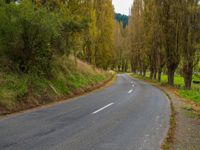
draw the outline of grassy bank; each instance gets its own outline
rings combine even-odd
[[[192,84],[192,89],[189,91],[185,90],[184,87],[184,81],[183,77],[176,75],[174,80],[175,82],[175,87],[178,89],[179,95],[185,98],[193,101],[200,104],[200,85],[196,84]],[[133,77],[146,80],[150,80],[149,81],[158,83],[158,81],[152,80],[149,78],[149,74],[147,74],[147,77],[142,77],[138,75],[134,74],[132,74]],[[162,80],[160,84],[165,85],[167,84],[167,75],[163,74],[161,78],[162,78]]]
[[[39,105],[61,100],[83,92],[94,86],[99,83],[104,81],[110,77],[110,74],[101,70],[95,68],[77,59],[77,64],[75,64],[73,57],[69,58],[65,56],[56,59],[52,70],[52,74],[48,78],[43,76],[39,76],[35,74],[22,74],[11,72],[0,71],[0,113],[3,114],[18,111],[25,109],[34,107]]]

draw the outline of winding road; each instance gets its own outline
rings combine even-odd
[[[112,86],[99,90],[87,95],[79,97],[69,101],[47,107],[37,109],[20,114],[4,118],[0,120],[0,150],[159,150],[168,130],[170,117],[170,105],[165,95],[158,89],[141,81],[132,78],[126,74],[117,75],[117,81]]]

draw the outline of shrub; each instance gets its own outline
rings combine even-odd
[[[28,0],[24,0],[18,4],[12,3],[8,4],[2,3],[0,6],[0,45],[1,57],[6,56],[8,60],[11,60],[12,64],[10,64],[10,68],[26,73],[34,71],[41,74],[49,73],[51,70],[51,66],[53,55],[53,43],[59,36],[61,27],[60,23],[59,18],[55,13],[49,11],[44,8],[38,8],[36,9],[34,5]]]

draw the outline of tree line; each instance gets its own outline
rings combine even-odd
[[[147,71],[150,71],[150,77],[161,81],[161,73],[168,73],[168,83],[174,86],[174,76],[176,72],[184,76],[186,90],[191,88],[192,76],[199,62],[200,44],[200,9],[198,0],[135,0],[129,17],[114,13],[114,9],[112,4],[112,0],[20,0],[0,0],[0,70],[13,71],[19,73],[34,73],[48,77],[51,76],[51,71],[54,66],[54,62],[58,57],[74,55],[76,64],[76,58],[81,59],[95,66],[106,70],[111,69],[119,71],[126,72],[131,68],[131,71],[146,76]]]
[[[168,74],[168,83],[173,86],[174,84],[174,78],[175,72],[180,73],[184,77],[185,85],[185,89],[191,89],[192,77],[194,72],[194,68],[198,65],[200,57],[200,16],[200,9],[199,0],[135,0],[132,9],[132,13],[130,17],[129,30],[130,50],[129,48],[131,67],[133,72],[138,72],[145,77],[147,70],[149,70],[151,79],[156,79],[161,82],[161,75],[163,72]]]
[[[60,57],[63,55],[73,55],[91,64],[100,68],[107,69],[112,62],[114,55],[114,10],[111,0],[35,0],[0,0],[0,68],[4,70],[10,70],[22,73],[35,73],[45,75],[51,74],[51,69],[55,60],[55,57]]]

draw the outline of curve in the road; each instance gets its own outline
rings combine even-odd
[[[162,142],[166,135],[169,125],[170,107],[169,102],[162,92],[158,89],[141,81],[136,80],[125,74],[119,75],[116,83],[108,88],[98,91],[86,96],[79,97],[74,101],[67,103],[60,104],[48,108],[44,108],[5,119],[0,120],[0,149],[5,150],[83,150],[159,150]]]

